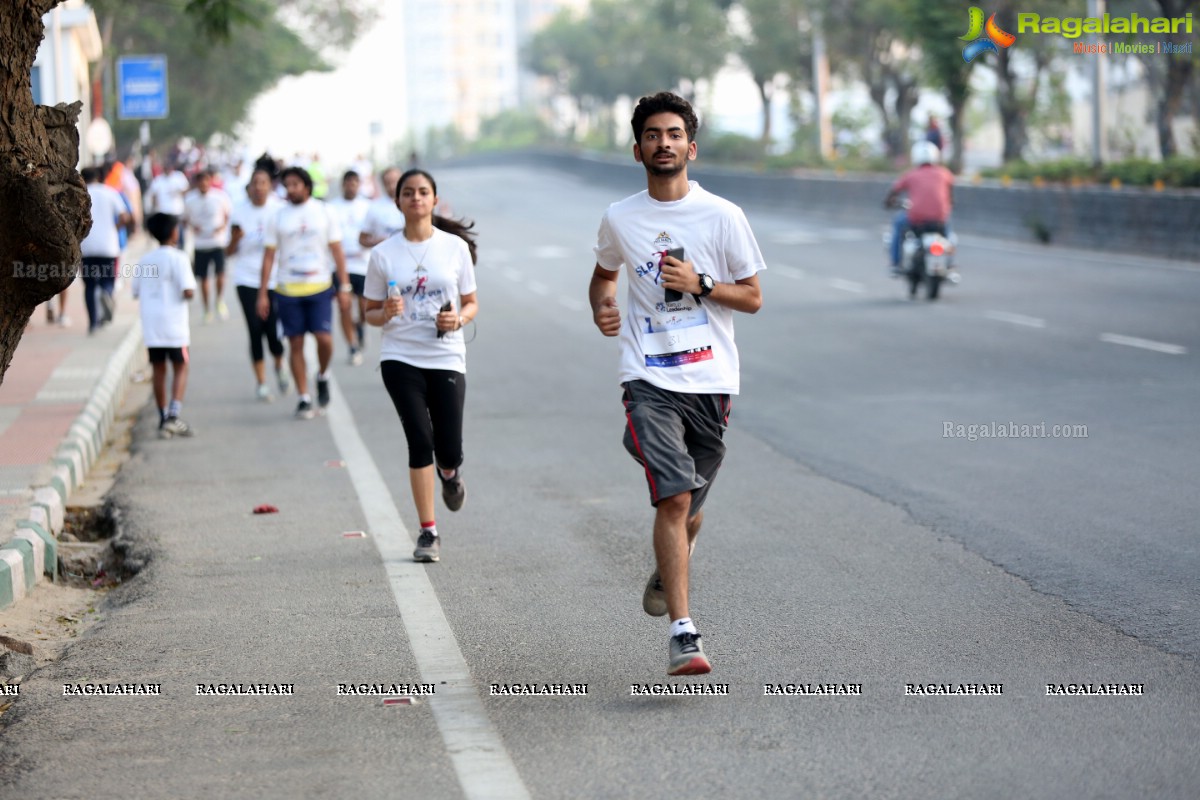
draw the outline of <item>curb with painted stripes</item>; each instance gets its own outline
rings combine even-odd
[[[109,358],[103,372],[92,389],[89,399],[50,460],[51,477],[45,485],[32,487],[33,500],[17,517],[14,531],[0,531],[0,538],[7,540],[0,548],[0,609],[8,608],[32,591],[36,582],[47,576],[52,580],[57,579],[58,547],[57,535],[63,530],[66,504],[72,492],[82,485],[89,470],[101,453],[111,428],[142,349],[142,330],[140,320],[136,321]]]

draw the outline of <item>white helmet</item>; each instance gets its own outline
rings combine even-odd
[[[940,152],[937,146],[928,140],[921,140],[913,144],[910,152],[911,162],[914,165],[935,164],[939,163],[940,157]]]

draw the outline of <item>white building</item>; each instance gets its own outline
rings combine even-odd
[[[32,90],[35,103],[49,106],[80,101],[84,104],[79,120],[81,146],[86,140],[93,114],[92,110],[89,65],[99,60],[102,54],[102,42],[93,10],[82,0],[65,0],[43,16],[46,31],[32,69]]]

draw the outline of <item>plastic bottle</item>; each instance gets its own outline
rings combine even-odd
[[[396,281],[388,281],[387,297],[392,298],[401,297],[401,291]]]

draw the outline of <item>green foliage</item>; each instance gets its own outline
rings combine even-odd
[[[481,122],[478,138],[470,144],[470,149],[475,152],[480,152],[515,149],[554,142],[553,130],[535,113],[513,109],[504,111]]]
[[[765,155],[765,149],[761,140],[732,132],[714,132],[708,134],[699,142],[698,149],[699,156],[706,162],[742,165],[761,164]]]
[[[153,138],[160,143],[186,135],[203,142],[216,133],[233,134],[244,119],[254,99],[284,77],[329,68],[317,52],[275,16],[275,5],[265,0],[229,0],[188,3],[199,12],[216,13],[214,19],[181,17],[179,5],[142,0],[129,2],[97,0],[94,4],[103,27],[111,18],[113,35],[106,52],[115,70],[115,59],[123,55],[159,53],[167,55],[170,117],[149,123]],[[136,140],[139,120],[117,120],[113,130],[121,147]],[[244,14],[257,21],[253,24],[238,24]],[[229,27],[221,28],[227,12]],[[108,103],[115,108],[115,97]],[[317,109],[297,110],[310,113]]]
[[[1041,180],[1052,183],[1108,183],[1114,180],[1130,186],[1151,186],[1160,180],[1164,186],[1178,188],[1200,188],[1200,158],[1185,158],[1178,157],[1162,161],[1153,161],[1145,159],[1131,159],[1106,163],[1097,168],[1091,162],[1077,158],[1035,163],[1013,162],[998,168],[982,170],[981,175],[988,178],[1008,178],[1016,180]]]

